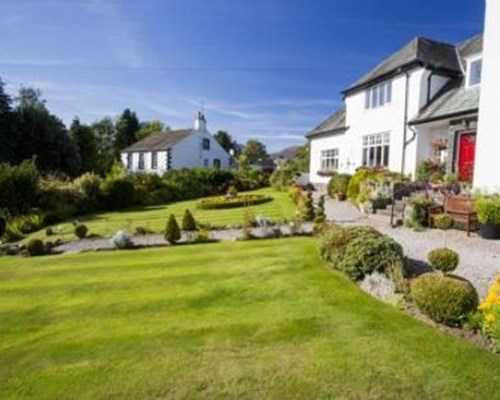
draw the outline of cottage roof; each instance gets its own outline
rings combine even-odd
[[[155,151],[167,150],[171,148],[176,144],[184,139],[194,133],[194,129],[183,129],[179,130],[171,131],[166,131],[155,133],[141,140],[120,151],[125,153],[128,152]]]
[[[346,111],[345,107],[342,107],[306,135],[306,137],[311,138],[327,134],[331,134],[342,133],[347,129],[346,124]]]
[[[400,69],[410,68],[416,65],[423,65],[451,75],[458,75],[462,72],[455,45],[441,42],[422,37],[417,37],[390,56],[344,91],[344,94],[348,94],[357,90],[362,89],[375,83],[379,80],[386,79],[395,74],[400,73]]]

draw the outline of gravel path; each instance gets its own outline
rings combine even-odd
[[[460,265],[454,273],[471,281],[478,291],[482,298],[495,277],[500,274],[500,241],[489,241],[481,238],[477,235],[473,234],[468,238],[465,232],[453,230],[446,232],[446,236],[440,231],[431,229],[419,232],[404,227],[394,228],[390,226],[388,218],[369,218],[362,215],[350,202],[338,202],[331,200],[327,200],[325,210],[328,218],[342,224],[352,222],[369,225],[392,237],[401,244],[406,255],[411,259],[420,263],[427,263],[427,253],[437,247],[441,247],[445,245],[459,253],[460,257]]]

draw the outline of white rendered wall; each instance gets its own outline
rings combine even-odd
[[[485,30],[484,34],[483,59],[479,123],[476,146],[476,156],[474,176],[474,187],[492,190],[500,189],[500,0],[486,0]]]
[[[167,151],[157,151],[157,169],[152,169],[151,161],[152,157],[152,152],[141,152],[144,153],[144,169],[139,169],[139,156],[140,152],[136,152],[132,153],[132,165],[128,167],[128,158],[127,153],[121,153],[121,159],[122,163],[128,171],[133,173],[142,172],[163,174],[167,169]]]
[[[339,135],[334,135],[315,138],[310,141],[310,182],[314,184],[328,184],[330,177],[317,175],[321,168],[321,150],[339,149],[339,168],[338,172],[343,173],[351,173],[354,171],[348,167],[349,151],[350,147],[346,142],[347,134],[337,134]]]

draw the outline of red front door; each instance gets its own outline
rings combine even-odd
[[[472,181],[473,177],[474,169],[475,154],[476,140],[476,135],[474,131],[470,133],[464,133],[460,135],[459,143],[458,162],[458,168],[459,176],[460,180],[467,181]]]

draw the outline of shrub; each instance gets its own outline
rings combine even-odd
[[[10,215],[17,215],[26,212],[37,205],[38,197],[38,190],[39,174],[34,160],[27,160],[16,166],[8,164],[0,164],[0,209],[5,209]]]
[[[131,236],[127,231],[121,230],[122,231],[118,231],[112,238],[111,241],[113,246],[117,249],[130,249],[134,247],[134,243]]]
[[[84,239],[87,235],[88,233],[88,229],[86,225],[82,224],[77,224],[79,225],[76,225],[74,232],[76,236],[80,239]]]
[[[213,241],[213,240],[209,231],[204,229],[200,229],[200,230],[196,232],[196,237],[195,235],[194,241],[197,243],[207,243]]]
[[[352,176],[348,174],[336,174],[329,181],[327,189],[328,193],[332,198],[336,196],[345,197],[347,194],[348,187]]]
[[[147,227],[139,226],[135,228],[135,234],[137,235],[141,235],[143,236],[148,234],[152,234],[155,232]]]
[[[4,239],[8,242],[15,242],[23,239],[24,238],[24,234],[20,231],[18,226],[14,223],[11,221],[8,222],[4,234]]]
[[[434,217],[434,224],[437,229],[443,230],[447,230],[452,229],[454,225],[454,221],[452,217],[446,214],[441,214]]]
[[[80,213],[86,213],[98,210],[101,206],[102,198],[103,197],[101,188],[102,184],[102,179],[97,175],[93,173],[86,173],[72,181],[72,188],[81,194],[82,198],[78,208]]]
[[[45,230],[45,234],[47,237],[52,236],[55,234],[53,228],[51,227],[47,227]]]
[[[104,202],[107,209],[114,210],[122,209],[133,206],[135,203],[135,188],[132,182],[126,177],[122,178],[108,178],[103,182],[102,191],[103,189]]]
[[[429,210],[433,203],[430,199],[420,197],[411,199],[409,203],[413,210],[410,217],[410,224],[416,228],[428,226]]]
[[[500,196],[480,196],[475,199],[474,203],[477,214],[478,221],[482,224],[500,224]]]
[[[420,162],[417,166],[415,177],[416,181],[424,181],[441,182],[444,178],[446,167],[444,164],[436,162],[432,160],[425,160]]]
[[[233,197],[225,196],[220,196],[207,198],[200,200],[197,204],[197,208],[202,209],[222,209],[237,208],[256,205],[263,204],[269,202],[273,200],[273,198],[264,195],[256,194],[241,194]]]
[[[280,191],[286,191],[291,186],[292,186],[296,177],[299,173],[299,171],[295,164],[291,162],[286,162],[275,170],[270,177],[270,182],[272,186],[276,189]]]
[[[45,254],[45,247],[43,242],[39,239],[31,239],[28,243],[26,247],[27,251],[30,256],[41,256]]]
[[[193,216],[190,210],[186,209],[183,216],[182,223],[182,229],[185,231],[190,232],[195,231],[197,230],[197,226],[196,221]]]
[[[459,255],[454,251],[448,248],[438,248],[428,253],[428,259],[433,268],[442,272],[446,273],[454,271],[457,267],[459,263]]]
[[[357,281],[363,279],[365,275],[370,274],[375,271],[381,272],[394,281],[397,289],[402,292],[405,288],[404,277],[404,270],[405,260],[401,246],[391,238],[370,227],[352,227],[344,228],[337,226],[332,226],[324,231],[320,239],[320,254],[326,260],[332,263],[333,267],[345,273],[352,279]]]
[[[309,222],[314,220],[315,216],[313,201],[312,192],[308,191],[306,195],[303,199],[301,206],[301,211],[302,219],[305,221]]]
[[[477,292],[470,282],[460,278],[444,275],[440,273],[426,273],[413,281],[411,285],[411,294],[417,307],[425,314],[435,321],[441,323],[452,326],[461,325],[465,322],[468,315],[476,310],[479,300]]]
[[[323,195],[319,197],[318,203],[315,212],[315,217],[314,222],[317,223],[322,223],[326,220],[325,207],[324,209],[325,202],[325,198]]]
[[[170,244],[174,244],[178,242],[181,238],[181,233],[176,219],[174,215],[170,215],[166,227],[165,238]]]
[[[479,308],[481,315],[481,323],[482,331],[487,335],[492,338],[498,349],[500,350],[500,277],[497,277],[492,284],[484,301],[480,304]]]
[[[289,193],[290,197],[295,205],[299,205],[302,200],[303,195],[303,191],[301,187],[297,185],[294,185],[290,188]]]

